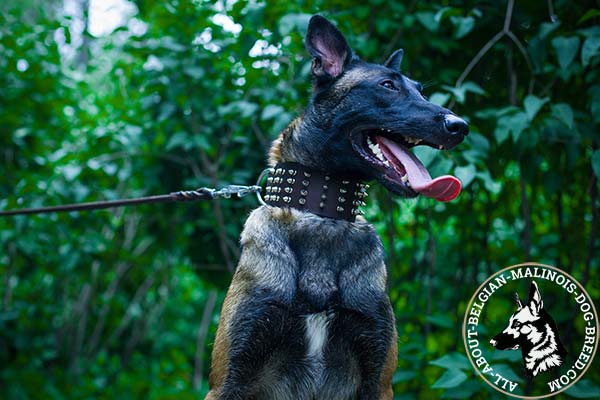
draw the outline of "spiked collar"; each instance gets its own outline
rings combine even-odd
[[[354,222],[356,215],[363,214],[359,207],[365,205],[364,200],[367,195],[367,190],[369,186],[351,175],[330,174],[319,171],[313,170],[299,163],[293,162],[281,162],[269,170],[269,174],[264,201],[268,206],[292,208],[313,213],[320,216]]]

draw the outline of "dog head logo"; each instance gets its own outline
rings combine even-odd
[[[506,328],[490,340],[490,344],[498,350],[510,350],[521,349],[526,376],[533,377],[541,373],[560,366],[564,361],[567,352],[561,342],[555,321],[545,309],[542,297],[536,282],[532,281],[530,286],[528,302],[524,305],[515,293],[517,309],[509,318]]]

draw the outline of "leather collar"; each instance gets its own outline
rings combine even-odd
[[[358,208],[365,205],[364,200],[367,195],[368,185],[350,175],[333,175],[310,169],[300,163],[290,162],[282,162],[269,170],[269,176],[267,180],[266,194],[263,199],[268,206],[292,208],[313,213],[320,216],[354,222],[356,216],[364,213]]]

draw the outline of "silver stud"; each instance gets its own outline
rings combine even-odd
[[[340,196],[339,198],[338,196],[338,201],[339,203],[343,203],[347,200],[345,198]]]
[[[292,193],[293,189],[291,187],[288,187],[284,188],[284,191],[289,194],[290,193]]]
[[[293,169],[289,169],[288,172],[289,174],[293,176],[296,175],[297,171]]]
[[[323,185],[323,190],[327,190],[328,189],[328,185]]]
[[[341,188],[340,187],[339,192],[343,194],[347,193],[347,190],[345,188]]]
[[[326,175],[324,178],[325,181],[329,181],[330,180],[330,176]]]
[[[309,185],[309,181],[307,180],[303,180],[302,183],[303,186],[307,186]]]
[[[283,173],[283,169],[281,168],[277,168],[275,172],[276,175],[279,175]]]
[[[322,194],[321,197],[321,199],[325,200],[327,197],[327,195],[326,194]]]
[[[278,201],[280,200],[280,196],[276,195],[278,196],[272,196],[272,198],[273,200]]]
[[[344,210],[344,208],[340,206],[339,206],[335,209],[339,212],[343,212]]]
[[[304,176],[307,178],[310,178],[311,177],[311,173],[307,172],[304,172]]]
[[[301,205],[305,205],[306,201],[306,199],[302,198],[301,199],[300,197],[299,202]]]
[[[284,202],[289,203],[291,202],[291,197],[287,196],[284,196],[283,199]]]
[[[308,192],[307,190],[303,189],[300,191],[300,194],[303,196],[307,196]]]
[[[353,205],[361,207],[359,206],[365,206],[366,204],[366,203],[360,200],[354,200],[353,203]]]
[[[353,215],[364,215],[364,212],[361,210],[357,209],[353,209],[352,212]]]
[[[319,206],[321,207],[319,208],[324,208],[325,204],[324,202],[320,202]]]
[[[295,179],[293,178],[287,178],[287,182],[290,184],[294,184],[295,183]]]
[[[274,178],[272,177],[270,177],[267,179],[267,183],[270,184],[272,183]]]
[[[267,192],[271,192],[272,191],[272,187],[268,186],[267,185],[266,190]]]
[[[342,180],[342,184],[346,185],[349,184],[349,181],[345,180]]]

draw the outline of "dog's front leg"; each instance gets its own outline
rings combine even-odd
[[[218,400],[251,399],[255,398],[259,393],[264,392],[264,386],[269,384],[269,379],[264,373],[267,364],[275,353],[282,350],[288,338],[293,335],[294,319],[289,310],[271,291],[263,289],[257,289],[242,301],[244,302],[238,308],[230,330],[229,368]]]

